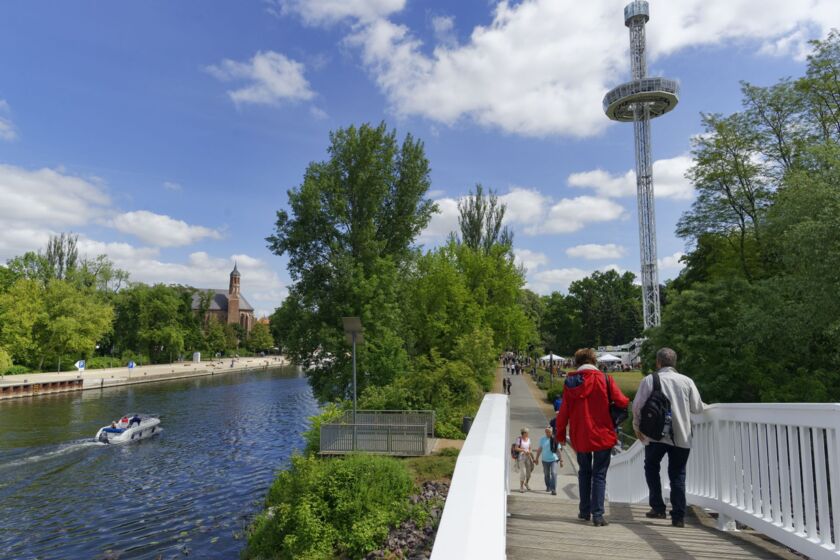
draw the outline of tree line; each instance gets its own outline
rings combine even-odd
[[[742,83],[743,109],[730,115],[703,114],[704,132],[693,141],[694,164],[688,174],[698,194],[692,206],[680,219],[677,233],[690,244],[683,272],[668,285],[668,304],[664,307],[662,326],[649,332],[648,363],[654,346],[671,346],[681,355],[680,369],[694,378],[706,398],[725,402],[836,401],[840,398],[840,196],[840,34],[833,30],[825,40],[813,41],[804,76],[783,80],[767,87]]]
[[[0,372],[55,371],[70,370],[78,359],[86,359],[88,368],[125,366],[130,359],[138,364],[165,363],[197,351],[209,355],[273,349],[274,343],[267,325],[256,323],[248,336],[239,325],[223,324],[207,314],[211,295],[186,286],[129,282],[128,272],[118,269],[104,254],[92,259],[79,257],[76,235],[63,234],[51,237],[44,251],[30,252],[10,260],[0,268]],[[192,299],[197,292],[200,303],[198,314],[193,310]]]

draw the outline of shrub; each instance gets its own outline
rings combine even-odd
[[[4,373],[6,375],[15,375],[29,373],[32,371],[30,369],[24,366],[20,365],[13,365],[7,369]]]
[[[257,516],[250,528],[247,547],[242,556],[249,559],[289,558],[315,560],[339,557],[360,558],[381,545],[391,529],[413,513],[408,499],[413,489],[413,482],[405,464],[393,458],[365,455],[352,455],[342,459],[323,460],[312,457],[293,457],[290,470],[280,473],[268,492],[265,511]]]
[[[302,433],[306,442],[305,453],[309,455],[318,453],[320,449],[320,428],[322,424],[331,422],[340,418],[344,412],[344,408],[335,403],[328,403],[322,410],[320,414],[310,417],[310,425],[308,429]]]
[[[123,364],[119,358],[96,356],[86,360],[86,369],[103,369],[115,367],[124,367],[127,363]]]
[[[0,348],[0,373],[4,373],[13,366],[13,363],[10,356],[4,349]]]
[[[546,398],[549,403],[553,403],[556,396],[560,396],[562,399],[562,395],[564,386],[561,382],[561,384],[556,384],[550,388],[547,392]]]

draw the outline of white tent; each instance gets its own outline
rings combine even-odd
[[[564,359],[563,357],[552,353],[541,357],[540,360],[547,362],[550,361],[563,361]]]
[[[598,363],[599,362],[620,362],[623,360],[622,359],[618,357],[611,354],[605,354],[597,358]]]

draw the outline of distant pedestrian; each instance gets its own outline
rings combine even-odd
[[[593,349],[580,349],[575,353],[574,362],[578,369],[567,376],[564,385],[563,399],[556,420],[556,439],[562,446],[566,441],[566,429],[568,424],[572,442],[577,453],[580,503],[578,517],[586,522],[591,518],[594,526],[604,526],[608,524],[604,518],[604,504],[607,472],[610,462],[611,450],[617,443],[616,431],[610,412],[610,403],[622,408],[628,407],[629,401],[613,380],[607,385],[607,375],[595,368],[596,355]]]
[[[520,432],[520,436],[516,441],[514,449],[517,453],[516,466],[520,476],[520,492],[525,492],[526,489],[530,490],[529,482],[533,471],[535,461],[531,446],[531,441],[529,437],[529,431],[527,427],[523,427]]]
[[[553,403],[555,413],[559,412],[562,402],[562,398],[559,394],[557,395],[556,395],[554,400]]]
[[[536,452],[540,457],[543,468],[546,491],[550,491],[552,495],[556,495],[556,486],[558,466],[563,467],[563,462],[561,453],[562,447],[555,441],[553,429],[550,426],[545,428],[545,435],[540,439],[539,446]]]
[[[677,353],[669,348],[661,348],[656,355],[656,372],[645,377],[640,384],[633,403],[633,425],[637,438],[645,444],[645,476],[649,491],[650,511],[646,513],[647,518],[666,519],[666,507],[662,496],[660,466],[662,458],[668,455],[668,474],[670,482],[671,522],[674,527],[683,527],[686,508],[685,485],[686,467],[690,452],[692,431],[690,413],[701,413],[705,407],[698,390],[692,379],[676,371]],[[663,434],[658,438],[642,433],[640,424],[642,410],[657,386],[670,403],[670,410],[665,413]]]

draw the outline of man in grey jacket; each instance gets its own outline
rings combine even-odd
[[[691,413],[701,413],[706,405],[702,402],[699,392],[692,379],[675,371],[677,359],[676,352],[669,348],[660,348],[656,355],[656,367],[662,391],[671,403],[671,430],[659,440],[652,440],[640,432],[639,427],[641,411],[653,389],[653,375],[648,375],[642,380],[633,402],[633,425],[637,438],[645,444],[645,461],[644,465],[646,481],[649,489],[649,503],[652,509],[645,515],[649,518],[666,519],[666,508],[662,495],[660,472],[661,459],[668,455],[668,472],[671,490],[670,496],[672,526],[683,527],[686,508],[685,488],[686,468],[691,446]]]

